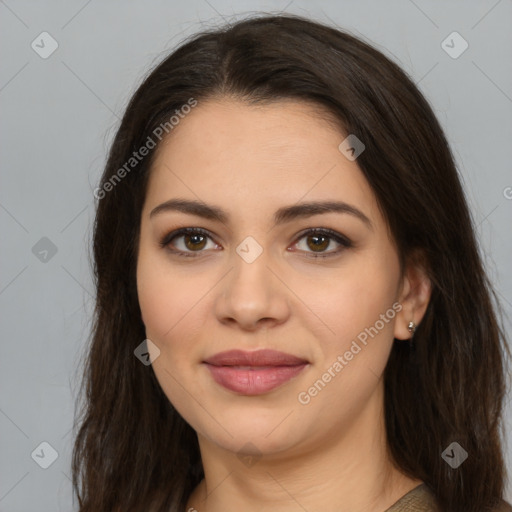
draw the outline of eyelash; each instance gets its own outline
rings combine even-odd
[[[336,250],[325,253],[311,253],[307,257],[314,259],[321,258],[326,258],[336,256],[345,249],[349,248],[353,246],[352,242],[347,238],[336,232],[327,228],[313,228],[301,233],[294,245],[307,236],[316,235],[324,236],[340,244],[342,247]],[[166,248],[171,252],[181,257],[198,257],[202,251],[192,251],[190,252],[178,250],[173,250],[168,247],[173,240],[184,235],[201,235],[209,238],[214,241],[209,232],[201,228],[181,228],[167,234],[161,239],[159,243],[162,248]]]

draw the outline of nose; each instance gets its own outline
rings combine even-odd
[[[284,323],[290,315],[289,290],[277,276],[276,270],[272,269],[272,263],[268,259],[265,251],[256,260],[249,263],[235,253],[233,257],[233,267],[219,285],[215,305],[215,313],[218,321],[226,325],[249,331],[272,327]]]

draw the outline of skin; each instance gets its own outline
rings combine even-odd
[[[197,433],[206,477],[188,500],[187,509],[212,512],[231,510],[258,511],[322,511],[381,512],[422,482],[404,476],[395,468],[386,450],[383,399],[383,373],[393,344],[412,337],[406,326],[411,320],[418,324],[424,315],[432,288],[423,268],[410,262],[401,276],[397,251],[372,191],[355,161],[349,161],[337,147],[347,135],[319,116],[320,108],[304,102],[282,101],[264,106],[251,106],[234,99],[222,98],[199,103],[175,128],[160,147],[151,174],[142,214],[137,273],[138,296],[147,336],[161,351],[153,363],[154,372],[167,398]],[[309,365],[297,376],[280,387],[260,396],[243,396],[215,384],[202,361],[215,353],[236,348],[251,351],[267,347],[308,359]],[[362,349],[306,404],[299,403],[298,394],[309,389],[365,329],[371,326],[397,302],[402,308]],[[371,228],[354,215],[330,212],[297,219],[275,226],[272,218],[278,208],[306,202],[328,200],[345,201],[365,214],[372,224]],[[174,210],[150,216],[150,212],[162,203],[175,198],[197,200],[223,208],[229,217],[225,223]],[[300,235],[309,228],[329,228],[349,238],[354,246],[345,248],[330,237],[318,248],[311,235]],[[179,236],[165,249],[158,242],[173,229],[199,227],[211,232],[211,238]],[[250,264],[238,255],[235,249],[250,235],[264,251]],[[170,252],[174,248],[197,256],[185,257]],[[332,254],[339,253],[326,259],[309,257],[323,252]]]

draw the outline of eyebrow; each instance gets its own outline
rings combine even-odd
[[[274,222],[276,226],[299,218],[303,218],[319,214],[336,213],[349,214],[359,219],[369,228],[373,231],[373,224],[365,214],[355,207],[347,203],[340,201],[320,201],[316,202],[308,202],[280,208],[274,213]],[[194,200],[178,199],[171,199],[155,207],[150,213],[150,218],[161,213],[175,211],[195,215],[203,218],[227,224],[229,220],[229,215],[220,207],[206,204],[202,202]]]

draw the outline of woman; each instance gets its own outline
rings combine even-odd
[[[73,455],[73,480],[81,511],[156,511],[307,510],[480,512],[511,509],[503,500],[505,478],[500,423],[506,386],[505,355],[509,354],[491,299],[494,295],[481,263],[467,205],[450,150],[430,106],[404,72],[375,49],[346,33],[294,16],[265,16],[199,35],[182,45],[150,73],[131,100],[114,141],[99,188],[94,240],[97,303],[93,337],[84,378],[86,397]]]

